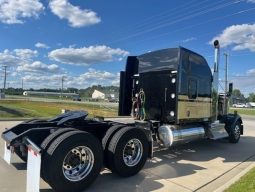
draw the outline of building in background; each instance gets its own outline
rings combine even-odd
[[[255,108],[255,102],[248,102],[246,105],[248,106],[246,107]]]
[[[105,99],[105,94],[97,90],[94,90],[93,94],[92,92],[92,99]]]

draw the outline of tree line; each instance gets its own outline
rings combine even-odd
[[[119,92],[119,87],[115,86],[109,86],[93,85],[93,86],[83,89],[72,88],[67,88],[63,90],[63,92],[68,93],[76,93],[80,95],[80,97],[88,98],[91,97],[94,90],[97,90],[106,94],[118,94]],[[5,94],[10,95],[23,95],[23,92],[26,91],[30,91],[49,92],[61,92],[61,89],[49,89],[45,88],[41,89],[35,89],[29,88],[31,89],[24,90],[20,88],[14,88],[10,87],[5,90]]]
[[[249,93],[248,96],[245,97],[243,93],[238,89],[234,89],[232,93],[232,96],[234,96],[241,99],[245,100],[247,102],[255,102],[255,93]]]

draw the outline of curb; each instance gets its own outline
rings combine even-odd
[[[235,176],[230,180],[220,187],[217,189],[213,191],[215,192],[221,192],[227,189],[236,182],[243,176],[247,173],[253,168],[255,167],[255,162],[252,163],[246,168],[245,169]]]
[[[41,118],[32,117],[30,118],[0,118],[0,122],[9,121],[25,121],[35,119],[45,120],[46,119],[52,118],[53,117],[49,117]]]
[[[7,118],[5,119],[0,119],[0,122],[9,121],[24,121],[29,120],[34,118]]]

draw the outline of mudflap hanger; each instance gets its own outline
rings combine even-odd
[[[40,190],[40,179],[41,161],[41,149],[29,139],[27,138],[28,153],[27,170],[27,179],[26,192],[39,192]]]
[[[4,159],[7,163],[8,164],[10,165],[11,163],[11,152],[12,154],[10,146],[8,146],[7,142],[5,142],[4,147]]]

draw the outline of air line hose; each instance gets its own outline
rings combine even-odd
[[[146,99],[145,94],[143,90],[144,89],[140,89],[140,91],[138,95],[138,97],[140,101],[139,117],[140,120],[145,120],[146,116],[145,107],[145,101]]]

